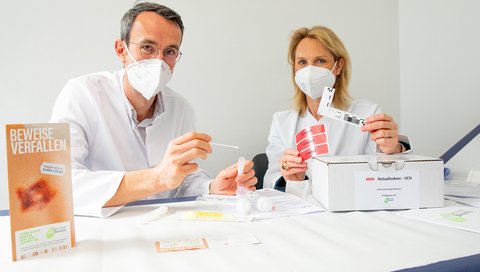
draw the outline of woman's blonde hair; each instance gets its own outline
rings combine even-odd
[[[349,55],[341,40],[333,31],[326,27],[322,26],[315,26],[310,29],[306,28],[301,28],[297,30],[292,34],[288,52],[288,59],[292,69],[292,78],[295,88],[295,93],[293,98],[294,108],[298,111],[300,115],[304,115],[306,111],[307,107],[306,95],[301,90],[295,82],[295,55],[298,44],[305,38],[311,38],[320,41],[329,51],[334,57],[335,61],[343,60],[343,67],[340,73],[336,78],[334,87],[335,89],[335,95],[333,101],[333,107],[344,110],[347,108],[351,98],[348,92],[348,88],[351,72],[351,63]]]

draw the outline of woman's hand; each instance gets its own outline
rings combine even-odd
[[[302,161],[302,157],[299,157],[299,151],[291,149],[286,149],[282,157],[279,162],[280,163],[281,173],[285,180],[296,181],[304,181],[307,169],[307,163]]]
[[[380,113],[368,117],[365,121],[365,125],[360,129],[364,132],[370,132],[370,139],[376,142],[376,143],[379,148],[383,153],[388,154],[396,153],[401,151],[401,147],[398,141],[398,126],[395,122],[392,117],[384,113]]]

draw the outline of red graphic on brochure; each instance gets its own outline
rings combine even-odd
[[[329,151],[328,143],[324,125],[322,124],[317,125],[305,128],[296,134],[296,147],[300,154],[299,156],[305,161],[315,156],[323,154],[327,154]]]
[[[67,249],[75,246],[75,239],[71,175],[70,140],[69,124],[49,123],[51,124],[12,124],[6,125],[8,176],[12,249],[12,257],[14,261]]]

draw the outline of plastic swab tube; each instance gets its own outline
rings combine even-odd
[[[244,215],[249,214],[252,210],[252,206],[250,202],[244,197],[240,197],[237,201],[237,212],[240,214]],[[243,175],[245,163],[245,159],[244,157],[240,157],[238,158],[237,167],[237,176]],[[236,192],[237,196],[244,196],[248,190],[244,187],[240,186],[238,186]]]
[[[213,142],[210,142],[211,146],[212,145],[223,147],[231,148],[235,149],[239,149],[239,146],[230,145]]]
[[[237,165],[238,166],[237,175],[238,176],[242,175],[244,173],[245,159],[244,157],[239,157]]]
[[[249,214],[252,210],[252,204],[261,212],[269,212],[273,210],[273,204],[270,199],[250,190],[242,186],[238,186],[236,192],[237,196],[239,196],[237,203],[237,211],[241,214]],[[239,157],[237,165],[238,165],[238,169],[237,173],[238,177],[244,173],[245,161],[245,157]]]

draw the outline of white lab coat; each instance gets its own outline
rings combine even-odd
[[[366,132],[362,132],[358,126],[335,120],[323,117],[318,121],[308,112],[303,116],[299,116],[298,112],[293,110],[289,110],[275,113],[273,119],[268,139],[269,143],[267,147],[266,152],[269,162],[268,168],[264,177],[264,188],[273,188],[276,182],[281,176],[280,166],[279,162],[284,152],[287,148],[296,149],[295,136],[298,132],[304,128],[318,124],[324,124],[329,148],[329,153],[324,156],[358,155],[365,154],[375,154],[378,150],[375,142],[370,140],[370,134]],[[347,111],[364,118],[382,111],[377,105],[371,102],[363,100],[354,100],[350,105]],[[403,142],[408,143],[408,138],[399,134],[399,139]],[[309,176],[309,170],[306,175]]]
[[[132,117],[131,107],[124,93],[123,84],[124,69],[113,73],[109,72],[95,73],[70,80],[60,94],[54,106],[50,122],[70,122],[73,190],[75,214],[80,215],[108,217],[122,207],[102,208],[109,199],[115,194],[126,171],[130,171],[150,168],[160,163],[166,150],[168,143],[175,138],[195,129],[195,115],[192,107],[183,97],[168,88],[158,95],[158,101],[163,104],[163,111],[145,131],[146,136],[144,142]],[[188,176],[179,188],[152,196],[148,198],[167,198],[171,197],[206,194],[211,179],[207,172],[200,170]]]

